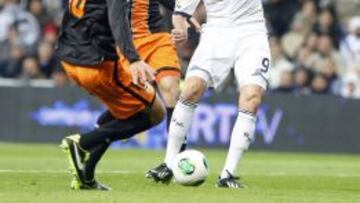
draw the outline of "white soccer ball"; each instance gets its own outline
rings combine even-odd
[[[191,186],[198,186],[205,182],[205,179],[208,177],[209,173],[209,168],[207,160],[203,153],[200,152],[195,150],[186,150],[176,156],[172,169],[173,169],[174,177],[176,182],[182,185]]]

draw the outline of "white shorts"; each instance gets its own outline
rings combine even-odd
[[[246,85],[254,84],[260,86],[266,90],[268,85],[269,71],[271,64],[271,58],[267,32],[264,23],[256,23],[235,28],[213,27],[205,25],[202,31],[200,42],[191,60],[187,71],[186,78],[193,77],[199,77],[206,81],[209,87],[213,87],[217,89],[223,85],[232,71],[234,70],[235,77],[240,88]]]

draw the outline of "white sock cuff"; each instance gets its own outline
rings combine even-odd
[[[255,117],[254,113],[251,112],[240,108],[238,114],[238,118],[245,119],[251,121],[256,122],[256,115]]]
[[[178,102],[177,105],[178,105],[183,109],[189,110],[190,111],[194,111],[196,108],[198,104],[195,102],[189,101],[181,97],[180,97]]]

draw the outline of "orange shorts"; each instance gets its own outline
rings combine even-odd
[[[96,66],[92,66],[86,67],[74,65],[62,61],[62,64],[68,76],[76,82],[80,86],[86,90],[92,95],[95,96],[103,102],[115,118],[120,119],[126,119],[145,109],[146,107],[150,107],[155,99],[156,94],[154,89],[150,84],[145,88],[141,88],[133,84],[131,74],[128,69],[123,66],[118,62],[114,62],[108,61]]]
[[[180,64],[177,54],[175,45],[172,41],[170,33],[156,33],[152,34],[146,36],[134,39],[134,44],[142,60],[143,60],[156,70],[156,81],[158,82],[162,77],[167,76],[175,76],[180,77],[181,73]],[[124,58],[126,57],[121,57],[121,63],[127,67],[130,63]]]

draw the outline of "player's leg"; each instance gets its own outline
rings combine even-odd
[[[179,82],[180,84],[181,70],[180,63],[177,55],[176,48],[172,41],[170,33],[157,33],[145,38],[147,40],[135,40],[140,53],[142,56],[156,72],[156,80],[157,86],[166,107],[167,113],[167,129],[169,129],[170,121],[176,104],[179,98],[180,93]],[[185,148],[185,144],[183,147]]]
[[[186,137],[186,135],[189,130],[192,119],[196,106],[209,86],[217,87],[221,85],[228,75],[234,63],[233,50],[235,46],[231,39],[224,41],[217,40],[222,37],[221,29],[206,29],[202,34],[199,46],[197,48],[191,60],[186,76],[184,89],[175,107],[171,121],[169,131],[168,141],[164,163],[157,167],[149,171],[148,176],[149,177],[156,181],[168,182],[172,178],[172,174],[171,170],[173,163],[172,163],[179,151]]]
[[[158,80],[157,84],[162,97],[165,105],[166,106],[167,116],[167,128],[169,128],[170,120],[172,116],[174,109],[175,106],[179,98],[180,92],[179,84],[180,82],[180,77],[178,76],[169,75],[165,75]]]
[[[103,155],[106,151],[110,145],[109,143],[104,143],[92,151],[91,156],[90,156],[85,168],[85,173],[87,177],[86,178],[92,180],[90,179],[94,179],[95,175],[95,169],[98,162]],[[101,114],[98,119],[96,124],[96,128],[98,128],[103,125],[117,119],[107,110]]]
[[[185,86],[180,98],[180,99],[175,108],[171,122],[169,132],[169,136],[165,159],[166,166],[172,169],[173,161],[178,153],[181,146],[181,142],[183,142],[190,127],[195,109],[208,87],[214,87],[215,89],[221,86],[228,76],[235,61],[234,54],[235,45],[234,44],[231,36],[222,41],[217,40],[224,37],[221,29],[205,29],[202,34],[200,42],[192,58],[186,75]]]
[[[84,170],[85,172],[86,177],[85,177],[87,180],[91,180],[95,179],[95,172],[96,166],[99,161],[104,154],[107,150],[110,145],[109,143],[103,143],[103,144],[98,146],[98,147],[93,150],[88,160]],[[110,113],[111,112],[107,110],[101,114],[98,119],[96,123],[96,128],[98,128],[103,125],[117,119]]]
[[[92,189],[107,190],[107,187],[99,183],[94,179],[93,169],[91,166],[95,167],[97,162],[105,152],[109,144],[114,141],[128,138],[161,122],[164,116],[164,108],[160,100],[156,98],[154,89],[150,86],[146,89],[131,86],[131,78],[128,72],[118,68],[111,63],[103,66],[102,69],[88,69],[80,67],[73,67],[67,64],[64,64],[69,76],[74,78],[79,84],[101,100],[110,110],[112,114],[103,114],[100,119],[100,126],[92,131],[85,134],[69,136],[63,140],[62,146],[68,153],[71,166],[75,179],[72,183],[73,189]],[[92,154],[95,150],[99,153],[96,155]],[[93,171],[88,174],[85,173],[88,171]],[[92,159],[92,163],[87,162]]]
[[[168,141],[165,160],[166,164],[171,170],[172,162],[180,150],[186,138],[186,135],[189,130],[195,109],[198,103],[201,99],[204,93],[207,89],[207,82],[202,77],[188,77],[185,81],[185,87],[182,93],[180,98],[175,107],[173,115],[170,124]]]
[[[164,102],[166,107],[167,117],[167,129],[169,132],[169,128],[174,110],[176,104],[179,99],[180,91],[179,82],[180,84],[180,74],[170,74],[172,73],[166,74],[166,73],[160,77],[157,81],[158,86]],[[181,148],[180,151],[181,152],[185,150],[187,145],[186,142],[186,138]]]
[[[110,143],[119,140],[126,140],[140,132],[144,131],[158,124],[163,120],[165,112],[164,108],[159,98],[156,99],[150,109],[147,109],[136,114],[128,118],[124,119],[116,119],[106,123],[97,128],[87,133],[83,134],[79,144],[82,148],[86,150],[90,150],[98,146],[98,143]]]
[[[98,127],[102,125],[106,124],[106,123],[116,119],[111,113],[109,110],[107,110],[103,112],[99,117],[96,122],[96,126],[94,127]]]
[[[170,181],[173,175],[171,170],[172,162],[175,158],[175,157],[179,152],[185,140],[186,135],[189,130],[194,112],[198,102],[199,102],[207,88],[207,81],[199,77],[188,77],[185,81],[185,87],[174,109],[173,115],[170,123],[168,139],[165,162],[159,166],[152,169],[147,173],[147,177],[156,181],[160,181],[166,183]]]
[[[247,34],[241,37],[241,32],[239,35],[239,43],[237,62],[236,60],[234,71],[240,90],[239,105],[238,103],[239,111],[236,121],[233,128],[229,149],[224,168],[217,183],[217,186],[222,187],[239,188],[241,185],[234,176],[239,163],[241,160],[244,153],[249,147],[255,136],[255,127],[257,111],[261,103],[263,95],[267,87],[267,82],[269,77],[268,73],[270,66],[270,52],[266,33],[265,29],[259,29],[256,25],[247,29]]]
[[[145,110],[136,114],[125,120],[117,119],[108,122],[89,132],[83,134],[70,136],[64,139],[62,144],[65,149],[69,150],[72,160],[74,160],[72,164],[73,168],[73,173],[76,177],[75,181],[72,182],[73,189],[93,189],[108,190],[108,187],[99,183],[95,180],[94,173],[96,164],[101,158],[111,143],[118,140],[125,140],[160,123],[163,120],[165,112],[164,108],[161,103],[160,99],[157,98],[150,110]]]
[[[231,137],[230,145],[224,168],[222,172],[219,180],[217,184],[218,187],[223,187],[238,188],[242,187],[234,175],[238,166],[238,164],[242,158],[243,154],[247,151],[254,138],[256,118],[257,109],[258,109],[261,102],[264,91],[263,87],[255,85],[248,85],[241,88],[241,93],[239,99],[239,110],[236,121],[234,125]]]

